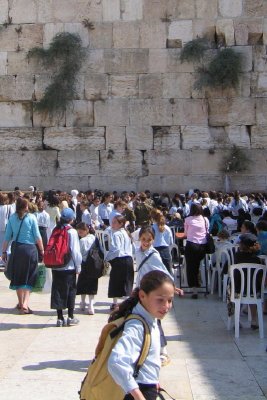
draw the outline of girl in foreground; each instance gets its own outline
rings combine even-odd
[[[137,320],[131,320],[126,322],[124,328],[123,333],[112,351],[108,361],[108,368],[109,372],[117,384],[121,386],[125,393],[124,400],[157,400],[159,381],[159,373],[161,364],[160,353],[161,346],[160,341],[160,333],[157,321],[163,319],[171,308],[174,295],[174,285],[172,279],[162,271],[151,271],[144,276],[140,283],[140,287],[135,289],[131,297],[120,304],[119,309],[112,314],[110,320],[112,320],[132,313],[140,315],[144,318],[149,326],[151,334],[151,344],[148,355],[136,379],[133,376],[135,363],[141,351],[143,342],[144,330],[142,323]]]

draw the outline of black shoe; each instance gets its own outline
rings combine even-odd
[[[198,299],[198,294],[194,294],[190,297],[193,299]]]
[[[259,329],[259,326],[255,324],[251,324],[251,328],[252,330],[256,330]]]

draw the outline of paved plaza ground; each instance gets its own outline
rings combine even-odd
[[[178,400],[264,400],[267,396],[267,339],[259,339],[258,331],[253,331],[248,327],[247,318],[242,316],[243,327],[238,340],[234,340],[234,331],[228,332],[226,328],[226,305],[214,295],[206,298],[202,295],[197,301],[191,299],[188,294],[184,299],[176,298],[173,309],[163,322],[163,326],[168,342],[168,349],[172,362],[161,370],[161,384]],[[93,317],[82,313],[78,309],[76,314],[80,320],[80,325],[75,327],[57,328],[55,313],[49,309],[49,294],[32,294],[30,307],[35,311],[34,315],[19,315],[15,309],[16,301],[15,293],[8,289],[8,283],[1,271],[0,279],[0,400],[30,399],[45,400],[78,400],[78,391],[82,380],[85,375],[88,365],[94,354],[94,349],[102,326],[106,323],[109,310],[109,303],[106,295],[108,278],[101,278],[99,294],[96,299],[96,313]],[[266,338],[267,336],[267,316],[264,320]]]

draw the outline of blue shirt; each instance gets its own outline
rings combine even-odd
[[[105,259],[106,261],[110,261],[118,257],[122,257],[131,256],[133,255],[131,239],[124,228],[115,231],[111,230],[109,231],[110,233],[110,247]]]
[[[260,231],[257,236],[259,244],[260,244],[260,255],[267,255],[267,232],[265,231]]]
[[[160,334],[156,318],[155,318],[139,303],[133,308],[132,313],[140,315],[145,319],[149,326],[151,334],[151,344],[148,355],[143,365],[140,370],[137,378],[133,378],[134,367],[142,349],[144,330],[142,323],[137,320],[131,320],[126,323],[121,337],[113,349],[108,361],[108,370],[111,375],[117,384],[122,387],[125,393],[129,393],[133,390],[138,388],[138,383],[147,384],[158,384],[159,380],[159,373],[161,365],[160,356]]]
[[[157,224],[155,222],[152,226],[153,230],[154,228],[155,236],[153,246],[155,247],[159,247],[163,246],[167,247],[173,244],[173,236],[170,228],[166,225],[165,226],[165,230],[162,232],[160,232]]]
[[[32,214],[28,213],[23,220],[18,239],[17,237],[17,242],[27,244],[35,244],[41,237],[38,226],[36,217]],[[8,242],[16,239],[20,226],[22,220],[20,220],[17,213],[11,215],[9,220],[7,226],[4,239]]]

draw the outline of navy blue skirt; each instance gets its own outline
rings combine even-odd
[[[37,275],[38,259],[38,253],[37,248],[35,244],[26,244],[17,242],[12,244],[12,250],[13,254],[12,273],[10,285],[10,289],[16,290],[19,289],[26,289],[31,290],[35,283]]]

